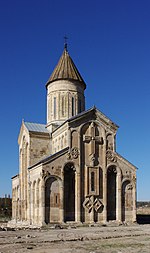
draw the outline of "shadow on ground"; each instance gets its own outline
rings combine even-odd
[[[150,214],[146,215],[148,214],[138,214],[137,217],[137,223],[140,224],[150,224]]]

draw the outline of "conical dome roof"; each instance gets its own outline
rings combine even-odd
[[[86,85],[79,72],[70,56],[68,52],[66,47],[65,46],[62,56],[60,58],[58,63],[50,77],[46,85],[47,86],[48,84],[57,80],[67,80],[65,79],[77,81],[84,85],[84,90],[86,87]]]

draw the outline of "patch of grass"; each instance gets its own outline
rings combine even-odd
[[[77,248],[80,249],[85,249],[91,251],[99,252],[100,250],[103,251],[107,250],[111,252],[111,253],[113,253],[112,249],[115,253],[117,251],[115,250],[120,250],[129,248],[129,253],[131,248],[135,249],[140,248],[141,248],[146,245],[143,243],[127,243],[129,242],[123,243],[115,243],[111,242],[109,243],[107,242],[105,243],[101,241],[97,242],[99,241],[90,241],[86,242],[88,241],[84,242],[84,244],[79,244]],[[111,251],[110,250],[111,248]]]

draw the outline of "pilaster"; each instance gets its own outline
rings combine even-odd
[[[122,189],[121,182],[121,174],[119,171],[117,174],[117,190],[116,199],[117,197],[116,201],[117,205],[116,212],[116,218],[118,222],[119,220],[119,223],[122,219],[122,202],[121,197],[122,199],[121,192],[121,187]]]
[[[106,150],[106,138],[104,138],[103,151],[102,159],[103,163],[102,162],[103,176],[103,207],[104,205],[103,212],[103,222],[106,223],[107,221],[107,165]]]
[[[45,182],[43,178],[41,180],[41,197],[40,206],[41,220],[41,224],[44,225],[45,223]]]
[[[80,214],[81,210],[80,212],[80,173],[76,172],[75,175],[75,220],[76,222],[80,222],[81,221]]]
[[[136,189],[136,176],[134,176],[133,179],[133,222],[136,222],[136,194],[137,196]]]

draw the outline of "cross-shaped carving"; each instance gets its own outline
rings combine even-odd
[[[94,122],[92,122],[90,126],[90,131],[91,135],[89,136],[84,135],[83,137],[83,141],[89,143],[91,143],[91,146],[90,155],[94,155],[95,154],[95,150],[96,144],[97,143],[101,145],[103,144],[103,138],[98,136],[96,136],[96,129],[94,125]]]

